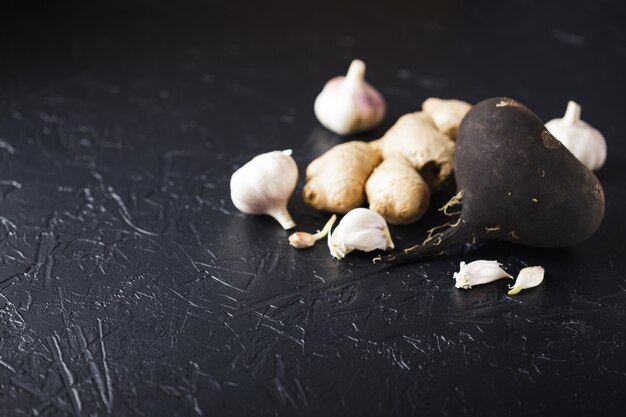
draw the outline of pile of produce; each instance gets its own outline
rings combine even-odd
[[[413,261],[439,255],[450,246],[482,239],[497,239],[531,246],[556,248],[575,245],[592,236],[602,222],[605,205],[602,187],[592,170],[600,169],[606,158],[606,143],[601,133],[580,119],[581,107],[570,100],[565,116],[544,124],[530,109],[513,99],[498,97],[484,100],[473,106],[461,100],[430,98],[423,102],[421,111],[405,114],[379,139],[369,142],[353,140],[339,144],[318,157],[307,166],[302,198],[310,206],[329,213],[346,214],[332,231],[336,215],[317,233],[296,232],[288,238],[295,248],[307,248],[326,237],[331,256],[341,259],[354,250],[366,251],[395,249],[387,224],[402,225],[418,221],[428,210],[431,196],[453,174],[458,193],[440,210],[456,219],[430,230],[423,244],[376,257],[375,261],[395,263]],[[287,202],[295,190],[299,171],[289,150],[271,152],[257,156],[234,173],[231,179],[231,196],[236,207],[244,213],[272,215],[287,230],[296,225],[287,211]],[[376,128],[384,118],[387,106],[381,94],[365,81],[365,63],[355,59],[345,76],[335,77],[326,83],[314,104],[315,114],[322,125],[340,135],[348,135]],[[496,261],[476,261],[462,266],[455,276],[458,288],[466,288],[510,275],[502,270]],[[539,284],[544,274],[542,267],[530,267],[521,271],[510,295]]]

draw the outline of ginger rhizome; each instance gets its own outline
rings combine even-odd
[[[419,173],[413,167],[407,159],[399,155],[384,160],[372,173],[366,183],[366,193],[370,210],[380,214],[389,224],[410,224],[421,218],[428,208],[430,199],[430,189]]]
[[[334,147],[310,163],[306,170],[306,183],[303,190],[303,197],[306,203],[319,210],[337,213],[345,213],[361,205],[364,200],[364,188],[366,180],[374,169],[382,160],[380,153],[371,147],[368,143],[357,141],[351,141]]]
[[[368,143],[357,141],[343,143],[332,148],[309,164],[306,173],[306,182],[303,192],[305,202],[315,208],[336,213],[344,213],[364,203],[366,196],[370,209],[379,214],[390,224],[406,224],[414,222],[421,218],[428,208],[431,191],[439,188],[453,171],[455,148],[453,138],[464,115],[471,106],[467,103],[457,100],[447,100],[431,98],[424,102],[425,110],[404,115],[379,139]]]

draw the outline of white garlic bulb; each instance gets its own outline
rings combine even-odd
[[[454,273],[453,277],[456,281],[455,288],[471,289],[472,286],[484,284],[503,278],[514,278],[501,268],[501,264],[496,261],[482,260],[478,260],[467,264],[464,262],[460,262],[460,270]]]
[[[275,151],[262,154],[255,157],[233,173],[230,183],[231,198],[236,208],[247,214],[265,214],[274,217],[285,230],[296,226],[287,209],[287,203],[296,186],[298,175],[298,169],[295,161],[291,156],[292,150]]]
[[[378,249],[382,250],[393,249],[394,245],[390,235],[388,227],[383,217],[371,210],[364,208],[355,208],[347,213],[342,219],[336,228],[332,232],[328,234],[328,245],[332,256],[338,259],[343,259],[350,251],[357,250],[368,252]]]
[[[545,124],[550,133],[557,139],[586,166],[592,170],[596,170],[600,169],[606,160],[607,152],[607,145],[604,137],[598,130],[581,120],[581,106],[573,101],[569,101],[564,117],[560,119],[554,119]]]
[[[516,280],[514,284],[510,289],[507,294],[510,296],[518,294],[521,290],[535,287],[541,284],[544,278],[545,271],[543,267],[539,266],[535,266],[533,267],[528,267],[524,268],[520,271]]]
[[[386,110],[386,104],[381,94],[365,81],[365,64],[360,60],[353,60],[346,76],[338,76],[327,82],[316,99],[314,105],[314,111],[317,118],[323,126],[340,135],[346,135],[374,128],[380,124],[384,117]]]

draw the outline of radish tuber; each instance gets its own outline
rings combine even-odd
[[[306,182],[302,194],[306,203],[317,209],[337,213],[345,213],[359,206],[363,203],[365,196],[364,186],[367,179],[376,166],[381,162],[381,154],[367,143],[358,141],[353,141],[337,145],[310,163],[306,171]]]
[[[432,231],[423,244],[409,248],[398,254],[382,257],[389,262],[405,262],[439,255],[449,246],[482,238],[504,240],[537,247],[565,247],[577,244],[591,236],[598,228],[603,218],[605,205],[602,187],[595,175],[586,167],[555,138],[549,132],[535,114],[519,102],[506,98],[492,98],[475,105],[464,118],[458,130],[455,176],[459,193],[446,208],[456,204],[463,204],[457,222],[451,222],[443,232]]]

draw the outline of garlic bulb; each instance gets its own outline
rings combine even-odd
[[[300,249],[307,248],[313,246],[317,240],[324,238],[329,232],[331,228],[336,220],[336,215],[333,214],[322,230],[314,234],[309,233],[305,232],[296,232],[289,236],[288,240],[293,247]]]
[[[516,280],[514,284],[510,289],[507,294],[510,296],[518,294],[521,290],[530,288],[535,287],[541,284],[544,278],[545,271],[543,267],[539,266],[532,267],[528,267],[524,268],[520,271]]]
[[[295,224],[287,210],[287,203],[296,186],[298,175],[298,169],[295,161],[291,156],[292,150],[275,151],[262,154],[255,157],[233,173],[230,183],[231,198],[236,208],[247,214],[265,214],[274,217],[284,229],[294,228]]]
[[[453,277],[456,281],[455,288],[471,289],[473,286],[488,283],[503,278],[514,278],[501,268],[501,264],[496,261],[478,260],[467,264],[464,262],[460,262],[460,270],[454,273]]]
[[[314,111],[317,118],[323,126],[340,135],[346,135],[374,128],[380,124],[386,112],[386,104],[380,93],[365,81],[365,64],[360,60],[353,60],[346,76],[338,76],[327,82],[321,92],[317,97],[314,104]]]
[[[344,258],[346,254],[354,250],[358,250],[368,252],[378,249],[383,250],[394,248],[387,224],[382,216],[366,208],[355,208],[347,213],[342,219],[334,231],[328,234],[328,245],[332,256],[338,259]]]
[[[546,127],[552,135],[566,146],[570,152],[576,156],[585,166],[592,170],[596,170],[600,169],[606,160],[607,152],[607,145],[604,137],[598,130],[581,120],[581,106],[573,101],[569,101],[565,115],[562,119],[554,119],[545,124]]]

